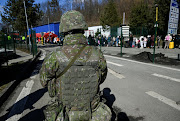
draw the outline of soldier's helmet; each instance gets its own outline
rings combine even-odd
[[[62,15],[60,22],[60,24],[59,33],[66,32],[73,30],[74,30],[78,29],[83,30],[87,29],[87,23],[85,21],[84,17],[80,12],[73,10],[71,11],[69,11]]]

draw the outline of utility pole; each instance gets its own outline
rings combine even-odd
[[[122,25],[121,28],[121,39],[120,37],[121,41],[121,58],[122,56],[122,45],[123,47],[122,42],[122,38],[123,40],[122,35],[123,37],[122,30]]]
[[[155,44],[157,43],[155,43],[157,39],[157,28],[158,14],[158,5],[157,4],[155,5],[156,9],[156,17],[155,30],[155,34],[154,41],[154,45],[153,58],[153,62],[154,64],[155,53],[155,49],[156,45]]]
[[[123,12],[123,25],[125,25],[125,12]]]
[[[26,19],[27,27],[29,38],[29,42],[30,54],[31,52],[31,44],[30,37],[29,28],[27,16],[26,9],[25,0],[24,2],[24,7]]]

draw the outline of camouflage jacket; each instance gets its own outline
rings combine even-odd
[[[58,74],[60,74],[65,68],[71,60],[78,52],[83,46],[87,44],[86,38],[81,34],[70,34],[66,36],[65,37],[64,42],[64,46],[59,50],[57,50],[49,54],[45,59],[43,63],[42,67],[40,71],[40,81],[43,87],[44,86],[45,87],[50,82],[52,83],[56,83],[57,86],[54,88],[63,88],[58,86],[58,79],[54,82],[54,80]],[[75,64],[79,64],[80,66],[84,66],[89,62],[95,62],[96,60],[97,64],[93,66],[99,71],[99,75],[98,80],[99,80],[99,84],[103,83],[107,75],[107,66],[106,61],[102,53],[99,49],[94,46],[88,46],[88,44],[80,55],[79,58],[76,59]],[[82,76],[83,76],[83,74],[79,75]]]

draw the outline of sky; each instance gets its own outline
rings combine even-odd
[[[0,0],[0,13],[3,12],[3,7],[5,4],[7,0]],[[42,2],[46,0],[35,0],[35,3],[41,3]],[[1,22],[1,15],[0,17],[0,24]]]
[[[3,11],[3,6],[5,6],[5,5],[7,1],[8,0],[0,0],[0,13],[4,12]],[[35,0],[35,5],[37,3],[41,3],[47,0]],[[2,23],[1,19],[1,15],[0,18],[0,23]],[[64,2],[66,0],[61,0],[61,2]],[[83,2],[85,1],[83,0],[78,0]],[[73,1],[74,0],[72,0],[72,1]]]

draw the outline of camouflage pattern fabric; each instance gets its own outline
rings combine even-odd
[[[74,10],[70,11],[69,11],[64,14],[63,15],[61,18],[60,24],[61,22],[59,29],[60,27],[59,32],[59,33],[63,32],[67,32],[71,30],[77,29],[81,29],[84,30],[88,28],[83,15],[79,12]]]
[[[44,112],[47,121],[53,120],[64,121],[64,120],[71,121],[89,121],[92,119],[95,121],[98,119],[93,116],[97,116],[100,120],[107,119],[111,116],[106,106],[100,103],[99,89],[99,85],[104,82],[107,75],[107,66],[106,61],[101,51],[97,47],[91,46],[86,46],[79,56],[68,70],[64,74],[59,77],[60,73],[62,73],[69,63],[77,54],[82,47],[87,44],[86,38],[81,34],[69,34],[65,36],[64,42],[64,46],[58,50],[51,53],[46,57],[42,65],[40,72],[40,81],[43,87],[48,86],[48,90],[50,97],[56,97],[59,105],[53,103],[47,106]],[[66,32],[70,30],[77,29],[86,29],[86,24],[82,15],[82,14],[76,11],[71,11],[64,14],[61,19],[60,32]],[[92,112],[93,108],[95,110]],[[58,107],[57,109],[54,107]]]
[[[42,67],[40,71],[40,81],[42,85],[44,87],[48,85],[48,82],[53,80],[57,74],[58,73],[60,73],[65,68],[68,63],[80,49],[83,45],[84,44],[86,44],[86,38],[81,34],[75,34],[73,35],[67,35],[65,38],[64,43],[65,45],[59,50],[55,52],[51,52],[45,59],[43,63]],[[101,78],[100,83],[101,83],[105,80],[107,73],[107,66],[106,61],[101,51],[95,47],[93,46],[87,46],[75,63],[81,62],[85,62],[91,57],[89,56],[93,56],[92,58],[96,59],[97,62],[98,60],[98,64],[93,66],[98,68],[99,74],[99,75]],[[74,44],[71,44],[71,42],[73,43],[74,41]],[[93,55],[91,55],[92,53],[93,51]]]
[[[63,107],[62,104],[58,104],[58,102],[56,101],[51,100],[48,105],[47,105],[43,111],[44,112],[46,121],[56,121],[58,114],[62,111]]]
[[[111,116],[112,114],[110,108],[106,105],[104,103],[100,102],[98,106],[97,106],[95,110],[94,108],[92,115],[92,119],[89,121],[110,121],[111,120]]]
[[[93,46],[87,46],[81,54],[79,58],[75,61],[73,65],[62,77],[58,78],[55,76],[62,72],[69,62],[84,44],[86,44],[86,40],[84,36],[81,34],[75,34],[73,35],[67,35],[65,38],[64,44],[65,44],[61,49],[61,51],[52,52],[49,56],[47,56],[43,63],[42,67],[40,71],[40,80],[42,85],[44,86],[48,86],[48,91],[51,97],[57,96],[59,101],[64,103],[70,110],[73,109],[81,111],[84,110],[88,110],[90,104],[88,103],[93,102],[93,98],[98,92],[98,88],[99,84],[103,82],[105,80],[107,73],[107,66],[106,61],[103,55],[100,50]],[[92,71],[96,69],[95,73]],[[81,115],[84,113],[80,113]],[[87,112],[86,115],[88,115]],[[89,116],[84,116],[87,117]]]

